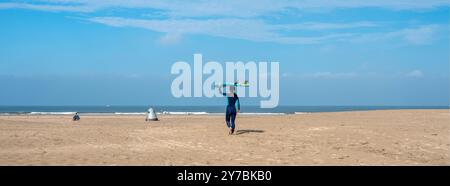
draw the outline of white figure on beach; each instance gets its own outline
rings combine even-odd
[[[158,119],[156,113],[153,108],[149,108],[148,111],[145,121],[158,121]]]

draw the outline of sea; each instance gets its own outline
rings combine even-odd
[[[223,115],[225,111],[225,106],[164,106],[160,105],[150,106],[126,106],[104,105],[102,106],[0,106],[0,115],[72,115],[77,112],[81,115],[145,115],[151,107],[157,114],[168,115]],[[396,109],[449,109],[449,106],[279,106],[275,108],[261,108],[258,106],[241,106],[241,115],[277,115],[300,114],[319,112],[330,112],[353,111],[385,110]]]

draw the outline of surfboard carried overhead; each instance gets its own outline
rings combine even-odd
[[[217,84],[216,87],[224,87],[228,86],[243,87],[249,87],[249,82],[247,81],[242,82],[244,83],[240,83],[238,82],[232,83],[226,82],[222,84]]]

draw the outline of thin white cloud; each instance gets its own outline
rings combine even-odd
[[[281,75],[282,78],[297,79],[341,79],[364,78],[421,78],[425,77],[425,74],[420,70],[416,69],[405,73],[406,72],[390,73],[368,72],[331,72],[323,71],[325,72],[303,73],[292,73],[286,72],[282,74]]]
[[[416,44],[425,44],[430,43],[433,39],[439,27],[438,25],[428,25],[424,26],[421,26],[417,28],[413,29],[406,29],[401,32],[403,34],[404,38],[404,39],[411,43]]]
[[[419,78],[424,77],[424,73],[422,71],[418,70],[413,70],[413,71],[406,73],[405,76],[408,77]]]
[[[390,40],[398,40],[399,38],[404,42],[420,45],[429,43],[434,40],[437,34],[444,26],[435,24],[429,25],[423,25],[411,28],[405,28],[397,31],[383,32],[356,33],[348,32],[334,32],[331,34],[326,34],[320,35],[320,33],[313,36],[306,36],[298,35],[285,36],[280,32],[292,30],[300,30],[309,31],[312,26],[316,30],[328,30],[379,26],[379,24],[370,22],[338,23],[329,23],[311,22],[299,24],[268,24],[262,20],[254,19],[238,19],[234,18],[214,19],[170,19],[166,20],[138,19],[134,19],[118,17],[96,17],[87,19],[90,21],[116,27],[134,27],[146,29],[166,34],[160,39],[164,43],[174,43],[178,42],[183,34],[195,34],[212,36],[261,42],[271,42],[287,44],[316,44],[330,41],[353,42],[361,43],[374,42],[384,42]]]
[[[182,38],[182,35],[179,33],[168,33],[166,34],[162,37],[159,39],[159,43],[165,45],[171,45],[176,44],[180,42]]]
[[[261,21],[253,20],[231,19],[213,19],[207,20],[185,19],[161,20],[127,19],[129,18],[111,17],[96,17],[89,19],[90,21],[100,23],[111,26],[120,27],[132,27],[143,28],[157,32],[173,34],[203,34],[213,36],[241,39],[245,39],[255,41],[268,40],[272,38],[279,37],[276,33],[270,32]]]
[[[312,1],[306,1],[308,2],[306,7],[314,7],[345,8],[357,8],[372,7],[392,9],[396,10],[415,9],[429,9],[441,6],[449,6],[448,0],[429,0],[425,1],[411,0],[394,0],[396,1],[388,0],[363,0],[365,1],[357,0],[336,0],[332,1],[324,0],[314,0]]]
[[[166,11],[169,15],[177,17],[193,17],[216,16],[247,17],[255,17],[285,10],[289,8],[303,11],[307,11],[311,9],[325,9],[348,8],[375,7],[397,10],[413,9],[411,10],[424,10],[442,6],[449,6],[448,0],[429,0],[425,1],[409,0],[367,0],[363,1],[359,0],[302,0],[298,1],[282,0],[229,0],[225,1],[219,0],[195,0],[191,1],[179,0],[154,0],[150,1],[140,0],[33,0],[29,1],[13,2],[0,3],[0,8],[17,8],[32,9],[46,11],[70,11],[91,12],[103,9],[112,8],[121,8],[158,9]]]
[[[353,78],[357,76],[357,74],[353,72],[344,73],[340,73],[322,72],[316,72],[318,73],[309,74],[305,74],[304,77],[309,78],[324,78],[331,79],[348,78]]]
[[[432,24],[428,25],[422,25],[410,28],[404,28],[396,31],[373,33],[356,34],[356,36],[349,41],[358,43],[375,42],[384,42],[390,40],[400,40],[412,44],[419,45],[431,43],[434,39],[435,40],[439,32],[445,29],[449,25],[443,25]]]
[[[90,21],[116,27],[133,27],[142,28],[166,34],[162,40],[170,39],[170,36],[179,36],[182,34],[200,34],[212,36],[263,42],[273,42],[289,44],[314,44],[332,40],[346,38],[354,35],[350,33],[342,33],[314,36],[307,37],[295,36],[283,36],[276,31],[283,27],[289,27],[289,25],[271,25],[266,23],[261,20],[249,19],[210,19],[206,20],[188,19],[160,20],[128,19],[129,18],[111,17],[96,17],[88,19]],[[295,25],[296,29],[301,29],[296,25]]]
[[[377,23],[371,22],[365,21],[367,22],[360,22],[340,23],[334,23],[314,22],[309,22],[298,24],[294,24],[274,25],[272,27],[273,29],[288,30],[316,30],[314,31],[321,30],[325,30],[346,29],[357,28],[372,27],[376,27],[380,25]]]
[[[331,41],[345,41],[363,42],[401,38],[405,41],[414,44],[426,44],[433,40],[436,32],[440,28],[427,25],[416,28],[407,28],[397,31],[374,33],[359,33],[351,29],[361,28],[380,27],[379,23],[365,21],[344,23],[308,22],[284,24],[270,24],[264,21],[263,16],[283,13],[287,8],[302,12],[307,12],[311,10],[320,9],[375,7],[397,10],[425,10],[449,5],[448,0],[430,0],[426,1],[404,0],[389,1],[385,0],[373,0],[369,1],[351,0],[342,1],[324,0],[305,0],[299,1],[277,0],[250,0],[246,1],[238,0],[221,1],[217,0],[195,0],[191,1],[179,0],[154,0],[150,1],[140,0],[35,0],[25,1],[0,2],[0,9],[22,8],[43,11],[58,11],[87,13],[107,9],[126,8],[142,10],[142,15],[148,19],[128,18],[121,15],[108,14],[112,17],[91,17],[87,14],[89,21],[117,27],[134,27],[143,28],[164,34],[158,41],[163,44],[172,44],[180,41],[182,35],[195,34],[263,42],[273,42],[287,44],[313,44]],[[286,35],[282,33],[291,31],[314,31],[313,34],[304,35],[298,32],[293,35]],[[159,16],[163,15],[163,19],[151,19],[153,12]],[[340,30],[335,32],[315,32],[318,31],[329,31],[331,30]]]
[[[335,73],[331,72],[317,72],[313,73],[296,74],[288,73],[284,73],[283,72],[282,77],[287,78],[291,78],[310,79],[346,79],[359,77],[359,74],[354,72],[339,72]]]
[[[88,6],[72,5],[65,5],[41,4],[21,3],[0,3],[0,10],[3,9],[26,9],[42,11],[55,12],[91,12],[95,11],[95,7]]]

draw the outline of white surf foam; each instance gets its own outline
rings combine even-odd
[[[144,112],[115,112],[114,115],[145,115],[148,113]]]
[[[207,115],[210,113],[206,112],[173,112],[165,111],[161,113],[157,113],[159,114],[168,115]]]
[[[286,115],[286,113],[240,113],[237,115]]]
[[[72,115],[76,113],[77,112],[31,112],[28,114],[33,115]]]
[[[309,114],[306,112],[294,112],[294,114]]]

